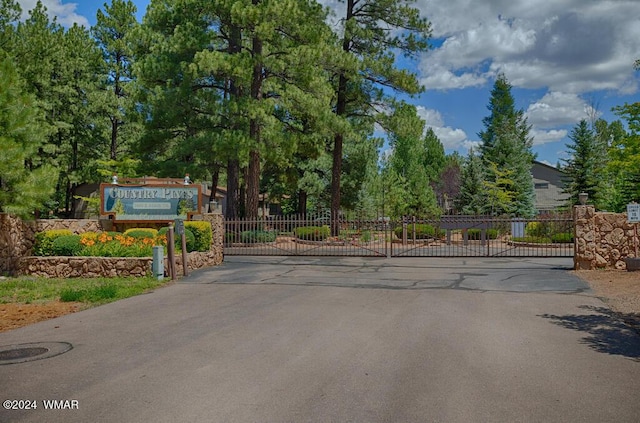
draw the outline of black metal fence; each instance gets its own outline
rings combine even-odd
[[[395,224],[393,228],[393,236],[390,243],[391,256],[398,257],[480,257],[574,257],[574,237],[573,220],[565,217],[555,217],[531,219],[519,219],[484,217],[451,216],[438,219],[421,220],[413,219]]]
[[[574,254],[574,224],[572,218],[554,215],[529,219],[519,219],[461,216],[446,216],[439,219],[407,219],[399,221],[343,219],[332,224],[328,217],[308,216],[277,216],[264,219],[225,220],[225,231],[224,254],[229,255],[335,256],[412,257],[568,257]]]

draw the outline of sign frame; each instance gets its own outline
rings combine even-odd
[[[202,186],[198,184],[183,185],[183,179],[177,180],[157,180],[165,183],[119,183],[115,184],[104,183],[100,185],[100,215],[105,216],[117,223],[166,223],[173,222],[178,219],[183,220],[192,220],[193,216],[201,214],[202,206]]]

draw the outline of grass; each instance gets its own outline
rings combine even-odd
[[[68,279],[56,278],[40,278],[24,276],[26,277],[8,278],[0,281],[0,303],[41,303],[59,300],[65,302],[81,302],[89,306],[100,305],[137,295],[167,284],[167,280],[160,281],[152,277],[140,278],[129,277],[125,278],[72,278]]]

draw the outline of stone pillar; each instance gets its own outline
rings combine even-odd
[[[212,230],[211,253],[214,258],[214,263],[218,264],[222,263],[223,259],[223,251],[224,229],[224,217],[221,213],[213,213],[203,214],[202,216],[203,220],[211,223]]]
[[[591,205],[574,206],[574,215],[575,231],[574,238],[575,242],[574,261],[574,270],[589,270],[595,268],[596,254],[596,238],[595,215],[595,208]]]

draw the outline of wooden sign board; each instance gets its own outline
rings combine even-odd
[[[201,185],[155,184],[128,185],[112,184],[101,184],[100,190],[101,198],[100,214],[112,216],[113,221],[124,222],[171,222],[177,219],[190,220],[194,214],[201,214]]]

